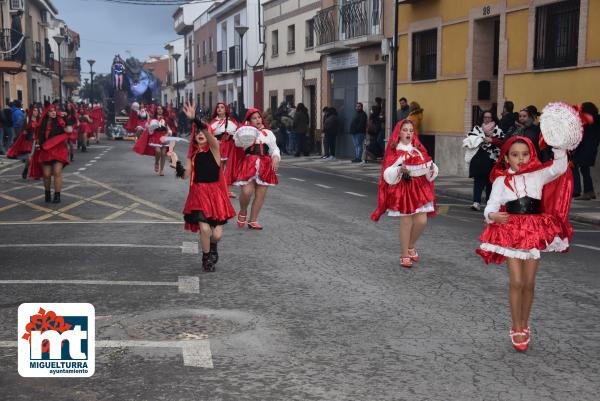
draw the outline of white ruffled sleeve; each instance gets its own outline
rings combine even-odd
[[[488,217],[492,213],[498,212],[503,203],[502,198],[502,194],[505,188],[504,177],[501,177],[496,178],[493,184],[492,189],[489,200],[487,200],[487,204],[484,210],[484,215],[485,221],[489,224],[494,222]]]
[[[280,159],[281,161],[280,149],[278,148],[275,135],[269,129],[267,139],[267,144],[269,147],[269,153],[271,157],[272,158],[276,157]]]
[[[431,182],[432,181],[434,181],[437,177],[439,173],[439,169],[437,165],[436,164],[432,162],[432,164],[433,170],[430,170],[426,176],[427,180]]]
[[[400,156],[393,164],[384,171],[383,176],[384,181],[390,185],[395,185],[399,183],[401,178],[400,169],[402,164],[404,160],[404,156]]]
[[[566,150],[554,148],[553,150],[554,154],[554,159],[551,165],[539,171],[540,176],[543,184],[550,182],[562,175],[567,170],[568,166],[568,160]]]

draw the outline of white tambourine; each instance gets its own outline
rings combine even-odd
[[[560,149],[572,150],[576,148],[582,140],[583,132],[583,125],[578,112],[573,106],[565,103],[550,103],[544,107],[540,120],[540,127],[545,142],[552,147]]]
[[[253,126],[247,125],[248,126],[243,126],[237,129],[234,138],[237,146],[246,148],[254,144],[256,139],[260,133],[260,132],[257,128]]]

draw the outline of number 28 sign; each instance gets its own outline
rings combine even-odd
[[[491,6],[487,5],[485,6],[484,6],[482,10],[484,16],[492,15],[491,14],[492,11]]]

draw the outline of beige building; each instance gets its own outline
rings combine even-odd
[[[264,22],[266,26],[265,35],[266,46],[264,68],[264,107],[275,111],[282,101],[294,106],[303,102],[309,111],[310,121],[310,130],[309,143],[320,148],[321,104],[321,55],[315,51],[315,41],[314,18],[321,6],[320,0],[272,0],[263,4]]]

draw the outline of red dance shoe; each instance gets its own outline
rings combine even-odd
[[[246,224],[246,217],[248,216],[241,214],[241,211],[237,216],[237,224],[239,228],[243,228]]]
[[[528,349],[529,341],[529,337],[525,332],[521,331],[515,331],[511,328],[510,333],[511,341],[513,346],[515,350],[519,352],[523,352],[527,350]],[[517,342],[515,339],[516,336],[522,336],[525,338],[523,341]]]
[[[400,266],[407,268],[411,268],[413,264],[410,256],[401,256],[400,259]]]
[[[248,222],[248,228],[250,229],[257,230],[261,230],[264,228],[257,222]]]
[[[416,250],[416,248],[409,248],[408,250],[408,254],[411,260],[416,263],[417,262],[419,262],[419,256]]]

